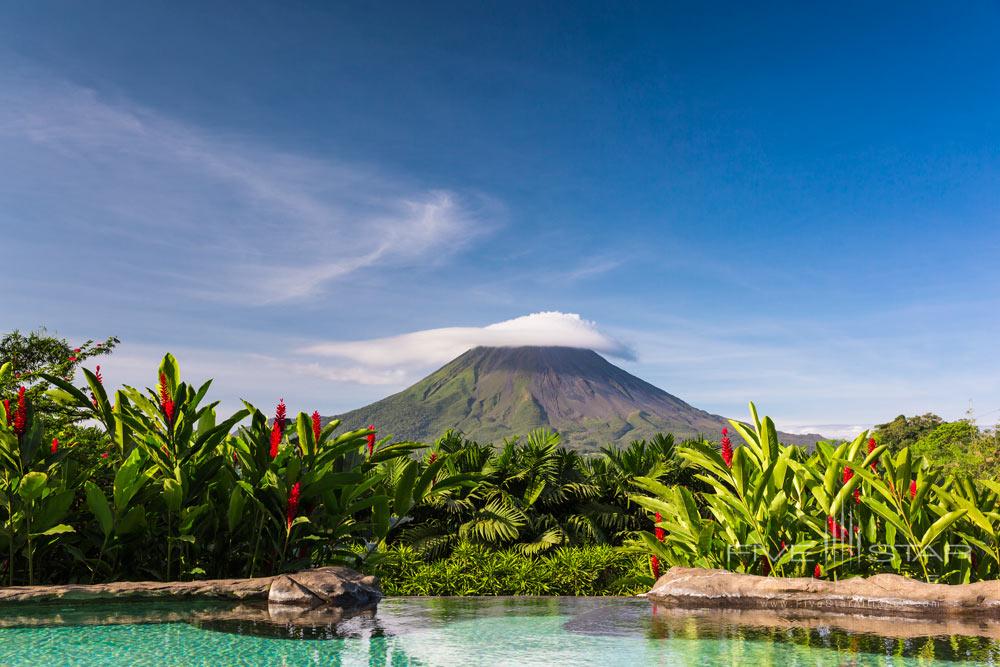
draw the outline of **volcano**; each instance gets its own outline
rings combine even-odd
[[[563,445],[585,453],[609,444],[621,445],[659,433],[671,433],[678,439],[702,435],[715,440],[727,419],[699,409],[616,366],[593,351],[578,347],[478,347],[468,351],[407,389],[369,405],[339,416],[349,429],[375,424],[381,433],[393,433],[397,439],[430,442],[449,429],[456,429],[469,438],[482,442],[497,442],[543,426],[560,432]],[[786,443],[809,444],[823,438],[816,435],[780,434]]]

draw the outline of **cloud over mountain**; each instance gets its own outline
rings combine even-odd
[[[298,352],[342,359],[372,367],[425,366],[443,363],[474,347],[559,346],[590,349],[597,352],[622,359],[632,360],[636,357],[629,346],[601,331],[595,322],[583,319],[579,314],[549,311],[535,313],[480,327],[452,327],[423,330],[395,336],[359,341],[330,341],[304,347]]]

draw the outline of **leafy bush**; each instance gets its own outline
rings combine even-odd
[[[572,596],[629,595],[647,590],[652,582],[645,557],[607,546],[561,547],[543,555],[532,555],[511,549],[494,549],[481,545],[461,543],[445,558],[428,562],[416,549],[403,545],[394,546],[366,564],[366,571],[379,577],[383,591],[389,595],[563,595]]]
[[[893,454],[864,434],[848,444],[818,443],[814,452],[780,444],[771,418],[759,419],[752,403],[750,424],[730,422],[746,443],[727,457],[705,442],[686,443],[678,453],[712,489],[704,493],[668,486],[648,478],[636,482],[648,495],[634,495],[632,500],[664,518],[657,525],[665,531],[663,542],[646,532],[634,543],[666,564],[706,566],[774,576],[810,575],[836,577],[892,571],[929,580],[956,582],[997,578],[1000,568],[1000,483],[947,474],[905,446]]]
[[[390,443],[365,429],[335,435],[337,421],[320,428],[319,420],[300,412],[294,420],[287,419],[282,402],[272,421],[251,404],[225,419],[216,419],[215,403],[206,401],[210,381],[197,386],[183,382],[177,361],[168,353],[158,369],[156,390],[124,387],[109,397],[99,373],[83,370],[88,387],[80,389],[58,375],[40,375],[51,387],[45,398],[59,402],[71,423],[87,419],[101,425],[86,443],[58,442],[25,386],[0,409],[0,549],[6,583],[65,582],[146,578],[169,580],[201,577],[255,576],[305,567],[315,563],[358,562],[388,535],[395,507],[433,496],[428,480],[415,476],[390,490],[383,466],[422,447],[414,443]],[[0,386],[10,381],[11,364],[0,366]],[[446,490],[451,482],[444,476],[440,486]]]

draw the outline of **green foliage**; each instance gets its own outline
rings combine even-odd
[[[632,549],[654,555],[665,564],[707,566],[775,576],[811,575],[818,564],[825,575],[837,577],[893,571],[930,580],[962,582],[1000,576],[1000,512],[1000,483],[951,475],[907,446],[892,454],[885,443],[871,448],[864,433],[852,442],[819,443],[813,453],[779,444],[770,418],[759,419],[751,403],[751,423],[730,422],[744,440],[728,466],[714,446],[701,442],[685,443],[679,454],[712,490],[695,492],[642,477],[635,482],[645,493],[632,498],[650,513],[660,512],[666,535],[662,543],[647,532],[631,543]],[[928,443],[950,441],[954,434],[949,432]],[[698,500],[708,509],[701,512]]]
[[[630,595],[647,590],[651,583],[645,558],[607,546],[561,547],[543,555],[530,555],[514,549],[495,549],[482,545],[460,543],[447,558],[428,562],[419,551],[404,545],[395,546],[366,565],[366,572],[378,576],[384,592],[389,595],[589,595]]]
[[[929,413],[924,415],[912,417],[899,416],[892,421],[876,427],[872,435],[879,443],[887,445],[891,451],[898,451],[904,447],[911,447],[915,458],[924,458],[947,474],[1000,480],[1000,431],[993,429],[980,430],[971,420],[964,419],[953,422],[945,422],[938,416]]]
[[[426,453],[424,465],[437,467],[433,481],[434,496],[423,499],[389,535],[389,544],[406,544],[431,560],[444,557],[463,542],[535,556],[564,547],[596,545],[618,546],[637,531],[650,528],[649,518],[628,497],[634,479],[641,476],[667,483],[695,483],[675,455],[676,449],[671,436],[658,436],[650,441],[635,441],[624,449],[605,448],[601,454],[586,457],[560,447],[559,435],[540,428],[523,439],[508,439],[499,449],[468,440],[449,431]]]
[[[9,364],[9,375],[0,378],[0,396],[11,397],[20,385],[27,387],[27,394],[48,429],[65,441],[86,436],[86,430],[77,426],[73,415],[45,394],[52,386],[44,379],[44,375],[72,378],[85,361],[111,353],[119,342],[117,338],[110,337],[102,341],[87,340],[77,345],[70,344],[67,340],[50,335],[44,328],[24,334],[16,330],[0,337],[0,367]]]
[[[156,373],[156,388],[141,390],[126,386],[109,395],[97,373],[82,369],[86,387],[77,387],[63,377],[42,372],[35,378],[51,387],[37,404],[28,391],[19,408],[16,392],[11,399],[11,415],[0,409],[0,563],[7,583],[63,582],[151,578],[164,580],[262,575],[324,563],[356,563],[369,554],[362,546],[382,544],[398,512],[393,503],[398,497],[413,506],[417,476],[405,476],[393,495],[386,493],[387,469],[423,445],[381,441],[368,453],[366,430],[336,434],[337,424],[329,424],[317,435],[307,414],[277,430],[262,412],[250,404],[225,419],[216,416],[217,403],[206,400],[211,382],[194,385],[185,382],[176,359],[167,354]],[[86,440],[54,443],[46,406],[56,403],[69,423],[89,420]],[[0,366],[0,381],[11,387],[11,362]],[[416,500],[434,497],[425,488]]]
[[[893,453],[904,447],[912,446],[920,439],[933,431],[944,422],[942,418],[932,413],[917,416],[907,417],[901,414],[889,422],[875,426],[872,436],[876,439],[878,443],[886,445]]]

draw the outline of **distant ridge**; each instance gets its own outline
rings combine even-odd
[[[463,354],[405,390],[364,407],[338,416],[351,429],[375,423],[380,431],[405,439],[429,442],[451,427],[480,442],[498,442],[543,426],[560,432],[565,446],[581,451],[594,451],[607,444],[623,444],[661,432],[681,438],[704,435],[715,440],[727,419],[697,408],[608,362],[595,352],[577,347],[477,347]],[[810,444],[823,437],[815,435],[780,434],[785,443]]]

